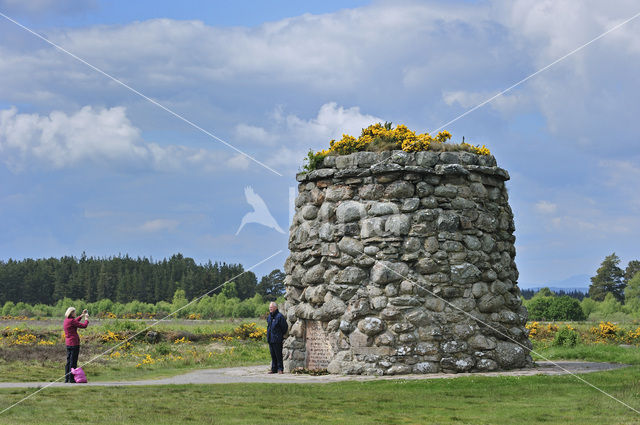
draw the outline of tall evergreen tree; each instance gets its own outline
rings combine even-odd
[[[624,272],[624,275],[623,280],[625,284],[628,284],[631,279],[639,272],[640,272],[640,261],[636,260],[631,260],[628,264]]]
[[[603,301],[607,293],[611,293],[618,301],[624,302],[624,292],[625,284],[623,281],[624,273],[622,269],[618,266],[621,260],[614,252],[604,259],[597,271],[595,276],[591,278],[591,284],[589,288],[589,297],[597,301]]]
[[[284,282],[285,274],[281,271],[279,269],[275,269],[267,275],[262,277],[259,284],[257,285],[256,292],[262,296],[264,300],[269,301],[275,301],[277,297],[283,294],[285,289],[284,286]]]

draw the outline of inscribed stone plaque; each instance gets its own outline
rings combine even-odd
[[[322,322],[318,321],[306,321],[305,341],[306,349],[306,357],[305,362],[307,370],[315,370],[326,369],[333,357],[333,351],[327,335],[322,326]]]

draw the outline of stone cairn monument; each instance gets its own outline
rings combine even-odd
[[[462,152],[359,152],[342,156],[327,156],[315,171],[298,174],[299,190],[289,241],[290,255],[285,264],[286,303],[284,309],[291,329],[284,344],[285,368],[289,371],[299,368],[314,370],[326,369],[331,373],[386,375],[416,373],[491,371],[532,366],[526,327],[527,311],[521,304],[515,261],[514,223],[504,182],[509,179],[508,173],[497,166],[493,156]]]

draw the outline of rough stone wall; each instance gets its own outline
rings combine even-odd
[[[486,371],[531,366],[529,351],[512,340],[531,348],[525,327],[527,312],[520,302],[515,261],[514,223],[504,182],[509,179],[508,172],[497,167],[494,157],[462,152],[394,152],[360,152],[344,156],[328,156],[316,171],[298,174],[299,190],[289,241],[290,255],[286,262],[286,315],[290,325],[289,337],[285,340],[285,368],[326,368],[332,373],[363,374],[387,374]]]

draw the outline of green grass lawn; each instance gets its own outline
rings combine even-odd
[[[96,424],[130,423],[143,424],[222,423],[237,424],[271,423],[288,424],[423,424],[427,423],[440,424],[554,424],[558,423],[597,424],[640,424],[640,415],[570,376],[529,376],[525,377],[473,377],[412,381],[351,382],[327,384],[258,384],[190,385],[158,387],[57,388],[47,389],[1,415],[1,424],[65,424],[81,422]],[[640,410],[640,365],[625,369],[584,375],[585,379],[617,398]],[[0,390],[0,408],[4,408],[32,393],[34,389]]]
[[[539,376],[520,377],[488,377],[474,376],[451,379],[403,380],[322,384],[255,384],[143,386],[137,387],[81,387],[48,388],[0,415],[0,424],[67,424],[81,422],[95,424],[131,423],[142,424],[205,424],[209,423],[252,424],[259,423],[326,424],[451,424],[640,424],[640,415],[572,376]],[[104,359],[84,367],[91,381],[148,379],[169,376],[201,368],[226,367],[269,363],[267,344],[257,341],[212,339],[209,334],[234,328],[238,323],[215,324],[185,325],[189,329],[169,325],[160,331],[172,337],[156,345],[137,340],[119,356]],[[628,368],[581,375],[585,380],[640,411],[640,350],[637,346],[627,347],[611,343],[581,344],[574,347],[554,346],[549,339],[534,341],[534,359],[607,361],[630,364]],[[48,346],[20,346],[21,356],[31,353],[32,359],[8,361],[6,356],[0,359],[0,381],[50,381],[62,375],[64,357],[59,360],[61,345]],[[0,411],[36,391],[32,389],[0,389]],[[97,334],[81,351],[81,363],[109,346],[100,343]],[[194,343],[177,343],[173,340],[181,331],[200,336]],[[131,326],[120,323],[94,328],[94,332]],[[148,355],[155,361],[137,366]]]

